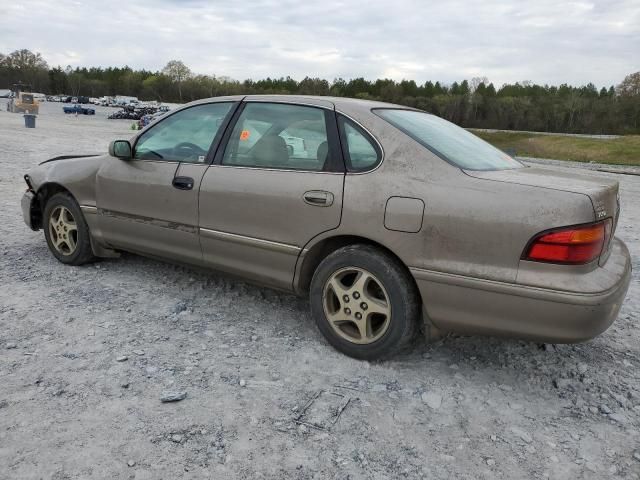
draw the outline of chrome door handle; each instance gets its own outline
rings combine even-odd
[[[303,194],[303,199],[307,204],[315,206],[322,206],[324,207],[332,205],[334,200],[334,196],[331,192],[314,190],[312,191],[308,191]]]

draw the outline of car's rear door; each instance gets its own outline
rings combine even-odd
[[[202,256],[198,233],[198,193],[200,182],[212,158],[214,149],[237,103],[228,101],[196,105],[169,115],[142,133],[136,140],[132,160],[123,160],[113,157],[108,157],[97,173],[96,194],[98,213],[98,225],[104,238],[112,247],[190,262],[201,262]]]
[[[284,288],[291,288],[296,261],[304,245],[316,235],[339,226],[341,217],[344,176],[344,166],[341,156],[333,106],[327,102],[324,106],[299,105],[290,103],[276,103],[265,100],[245,102],[236,114],[235,123],[227,129],[224,147],[219,148],[214,164],[206,171],[201,183],[199,208],[201,241],[205,264],[261,282]]]

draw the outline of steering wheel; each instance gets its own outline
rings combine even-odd
[[[189,142],[182,142],[173,147],[173,153],[179,158],[184,160],[189,159],[196,159],[200,156],[204,156],[207,152],[197,145],[193,143]]]

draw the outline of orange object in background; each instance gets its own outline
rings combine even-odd
[[[243,141],[248,139],[250,135],[250,131],[246,130],[243,130],[240,135],[240,140],[244,140]]]

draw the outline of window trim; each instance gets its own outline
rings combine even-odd
[[[208,102],[192,105],[178,109],[169,113],[139,132],[134,138],[132,149],[132,156],[131,161],[161,162],[166,163],[204,165],[210,165],[213,159],[214,154],[218,147],[223,134],[227,127],[230,120],[241,102],[237,101],[221,101],[219,102]],[[194,108],[210,105],[217,105],[220,104],[230,104],[230,108],[213,138],[210,146],[203,163],[195,162],[187,162],[182,160],[148,159],[135,158],[135,154],[136,148],[142,136],[173,116],[181,112]]]
[[[372,172],[380,167],[384,160],[384,150],[378,139],[367,129],[359,122],[348,115],[341,112],[336,111],[336,121],[339,131],[342,154],[346,170],[348,174],[364,174]],[[356,169],[352,167],[348,147],[347,136],[344,127],[345,120],[352,124],[353,127],[371,143],[376,151],[378,158],[376,162],[370,167],[362,169]]]
[[[309,173],[322,174],[345,174],[345,164],[341,147],[339,134],[335,116],[330,114],[332,110],[327,107],[296,102],[276,101],[248,100],[243,99],[231,118],[213,158],[212,165],[228,168],[232,168]],[[318,109],[322,111],[324,116],[327,135],[327,140],[330,154],[329,158],[328,167],[322,170],[317,170],[260,166],[224,164],[222,160],[236,125],[246,106],[251,104],[259,104],[263,105],[274,104],[305,107]]]
[[[512,170],[520,167],[508,168],[493,168],[489,169],[471,168],[466,168],[459,165],[435,148],[430,145],[426,142],[418,138],[403,128],[392,123],[377,113],[375,112],[384,110],[401,111],[405,111],[422,113],[426,115],[432,115],[446,121],[446,120],[438,116],[422,110],[407,108],[381,107],[373,108],[370,110],[373,113],[392,127],[397,129],[422,146],[437,157],[452,166],[462,171],[495,171]],[[523,163],[512,157],[511,158],[525,168]]]

